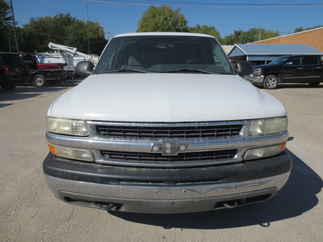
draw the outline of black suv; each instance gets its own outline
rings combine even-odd
[[[21,56],[20,54],[16,53],[0,52],[0,85],[2,88],[10,90],[15,88],[16,84],[20,84],[27,85],[31,84],[36,87],[40,88],[45,86],[50,81],[59,81],[63,80],[65,73],[63,67],[58,64],[38,64],[35,56],[31,55],[27,55]]]
[[[8,53],[0,52],[0,85],[2,88],[10,90],[10,89],[14,89],[17,83],[22,79],[24,79],[28,71],[21,57],[16,53]]]
[[[252,73],[248,77],[255,85],[270,89],[277,88],[280,83],[307,83],[313,86],[319,86],[321,81],[323,83],[323,68],[321,56],[307,55],[302,56],[284,56],[278,57],[268,64],[264,65],[255,66]]]

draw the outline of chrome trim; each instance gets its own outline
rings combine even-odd
[[[84,182],[69,180],[47,176],[47,181],[50,188],[59,199],[64,199],[64,196],[71,196],[75,199],[79,198],[84,201],[111,201],[118,202],[123,205],[122,211],[129,211],[138,212],[144,209],[148,212],[159,212],[152,207],[160,207],[165,212],[174,212],[174,205],[179,211],[196,211],[205,209],[204,202],[211,201],[211,207],[206,208],[210,210],[216,201],[227,200],[243,195],[251,196],[259,193],[259,191],[268,191],[275,193],[281,189],[287,182],[290,172],[287,172],[276,176],[240,182],[206,184],[171,186],[128,185],[122,185],[104,184]]]
[[[183,127],[202,126],[213,126],[218,125],[216,126],[229,125],[242,125],[246,124],[247,121],[211,121],[191,122],[114,122],[94,121],[87,121],[88,124],[92,126],[93,125],[98,125],[119,126],[127,126],[156,127],[166,127],[164,126],[171,127]]]
[[[253,137],[247,135],[249,124],[251,120],[242,120],[238,121],[191,122],[176,122],[172,123],[166,122],[158,122],[154,123],[148,122],[113,122],[91,121],[86,121],[89,131],[89,137],[81,137],[62,135],[47,132],[46,135],[49,143],[56,145],[78,148],[88,149],[92,151],[96,163],[111,165],[125,166],[156,167],[193,167],[219,164],[223,164],[241,162],[245,153],[248,149],[265,146],[280,144],[287,141],[288,137],[287,131],[272,135]],[[183,138],[146,139],[128,138],[130,139],[118,138],[111,138],[99,136],[96,132],[96,125],[123,126],[143,126],[154,127],[167,126],[171,127],[210,126],[235,125],[243,125],[240,134],[241,135],[227,138]],[[185,146],[185,150],[180,153],[196,152],[237,149],[237,154],[233,159],[217,160],[183,161],[166,161],[162,163],[143,161],[123,161],[109,160],[103,157],[100,151],[102,150],[132,152],[140,152],[153,153],[153,145],[159,146],[166,142],[170,142]]]
[[[88,149],[92,151],[95,157],[95,162],[104,164],[130,166],[162,167],[175,167],[199,166],[215,164],[222,164],[242,161],[244,153],[249,149],[266,146],[280,144],[286,142],[288,138],[288,132],[286,131],[281,133],[268,136],[263,136],[253,137],[244,135],[228,139],[224,138],[206,139],[169,139],[173,142],[175,142],[180,145],[185,145],[187,149],[183,152],[196,152],[220,150],[237,149],[238,152],[234,159],[226,160],[197,161],[177,162],[167,162],[160,164],[137,162],[128,162],[105,160],[101,155],[100,150],[122,151],[135,152],[143,152],[152,153],[152,146],[167,141],[167,139],[163,139],[155,141],[143,139],[134,139],[124,140],[111,138],[111,139],[96,136],[84,137],[80,137],[60,135],[49,133],[46,134],[49,143],[56,145],[78,148]]]

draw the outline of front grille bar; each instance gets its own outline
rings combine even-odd
[[[213,151],[197,152],[181,153],[175,156],[165,156],[160,154],[154,153],[132,152],[125,152],[107,151],[103,150],[101,153],[104,159],[118,161],[122,161],[126,162],[129,161],[158,161],[156,162],[171,161],[175,162],[180,161],[189,161],[212,160],[220,160],[233,159],[236,154],[237,154],[237,150],[225,150]]]
[[[114,138],[120,138],[125,139],[129,138],[146,139],[169,139],[176,138],[180,139],[197,138],[229,138],[239,136],[243,126],[242,124],[223,124],[217,125],[214,123],[208,123],[211,125],[206,125],[203,123],[192,123],[192,125],[188,125],[186,122],[183,126],[171,124],[166,124],[163,126],[151,124],[151,126],[146,125],[142,126],[138,124],[138,126],[132,125],[125,125],[121,124],[119,125],[99,124],[95,125],[95,131],[97,135],[101,137]]]

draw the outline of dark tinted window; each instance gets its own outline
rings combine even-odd
[[[312,65],[319,64],[319,56],[303,56],[302,63],[304,65]]]
[[[96,74],[112,72],[125,67],[135,67],[148,72],[168,72],[183,68],[203,70],[212,73],[217,73],[232,74],[231,66],[226,57],[221,47],[213,38],[184,36],[135,36],[133,37],[122,37],[116,38],[111,41],[101,57],[100,61],[96,69]]]
[[[287,56],[282,56],[274,58],[273,59],[270,63],[273,64],[278,64],[283,63],[288,60],[289,57]]]
[[[21,57],[19,55],[11,54],[3,54],[1,55],[3,62],[3,64],[7,65],[14,66],[22,65],[23,63]]]
[[[301,63],[301,58],[297,56],[293,56],[295,57],[290,57],[287,62],[287,64],[296,65],[300,65]]]

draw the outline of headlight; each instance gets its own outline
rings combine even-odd
[[[89,161],[93,161],[93,157],[91,152],[89,150],[74,148],[60,146],[56,145],[48,144],[49,151],[54,155],[59,157],[76,160]]]
[[[279,154],[284,151],[286,147],[286,143],[281,143],[283,144],[259,148],[253,149],[248,150],[245,155],[244,158],[246,160],[259,159],[274,156]]]
[[[254,120],[250,121],[248,131],[248,135],[251,136],[261,136],[273,134],[278,133],[285,131],[287,131],[287,117],[281,117],[277,118],[273,118],[265,119]]]
[[[72,135],[77,136],[88,136],[89,132],[86,124],[85,121],[68,119],[54,118],[48,118],[48,124],[47,128],[49,133],[50,132],[60,134]]]
[[[254,68],[253,75],[258,76],[260,76],[262,73],[262,69],[260,68],[256,68],[255,70]]]

